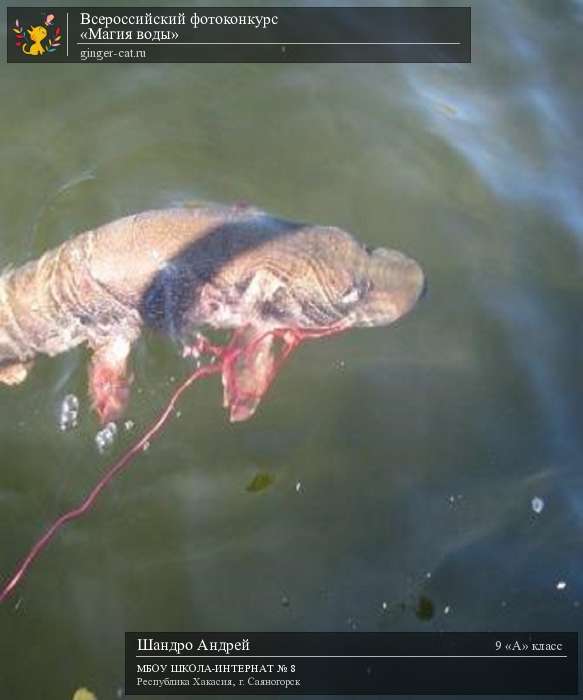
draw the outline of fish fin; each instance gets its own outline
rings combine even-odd
[[[97,348],[92,357],[89,368],[89,392],[92,402],[92,406],[98,415],[101,425],[116,420],[125,412],[130,395],[130,386],[133,378],[128,368],[128,362],[132,344],[125,338],[117,336],[108,343]]]
[[[22,383],[27,377],[29,372],[33,365],[33,361],[27,362],[19,362],[13,363],[0,367],[0,382],[11,386]]]

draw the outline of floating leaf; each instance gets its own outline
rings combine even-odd
[[[264,490],[273,484],[275,480],[275,477],[267,473],[264,472],[256,474],[249,484],[245,487],[248,492],[256,493]]]
[[[97,696],[85,687],[83,687],[76,690],[73,696],[72,700],[97,700]]]
[[[421,620],[427,621],[433,618],[435,611],[435,607],[433,601],[425,595],[421,595],[418,599],[415,612],[417,617]]]

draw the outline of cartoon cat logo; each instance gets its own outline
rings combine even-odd
[[[50,31],[55,18],[55,14],[48,14],[45,18],[43,24],[35,26],[31,25],[29,29],[25,30],[20,24],[18,19],[15,20],[15,25],[12,29],[16,34],[15,40],[16,46],[21,48],[23,53],[27,55],[36,57],[41,56],[47,52],[53,52],[60,46],[62,37],[60,27],[54,27],[54,31]]]
[[[45,50],[41,42],[47,38],[48,33],[45,27],[41,26],[36,26],[27,31],[32,42],[33,42],[29,48],[26,43],[22,45],[22,49],[25,54],[35,56],[44,54]]]

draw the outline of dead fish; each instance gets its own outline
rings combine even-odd
[[[251,418],[282,361],[305,338],[323,336],[353,328],[391,324],[413,308],[425,288],[425,276],[419,264],[399,251],[378,248],[372,251],[340,228],[287,221],[247,205],[207,205],[140,212],[75,236],[33,262],[6,271],[0,278],[0,382],[11,385],[24,381],[38,353],[53,356],[85,343],[92,351],[89,372],[89,395],[102,424],[120,418],[127,404],[133,375],[129,368],[130,350],[146,326],[155,328],[183,343],[187,353],[212,352],[214,348],[199,332],[202,327],[233,330],[229,345],[214,352],[220,353],[225,405],[233,422]]]

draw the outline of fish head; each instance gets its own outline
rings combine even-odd
[[[297,235],[297,259],[289,263],[288,284],[279,288],[266,305],[266,310],[277,312],[282,326],[315,332],[334,327],[344,328],[384,326],[392,323],[408,313],[415,305],[426,289],[426,277],[418,262],[401,252],[381,247],[372,249],[362,245],[349,234],[335,227],[311,227]],[[280,258],[280,266],[286,264]]]
[[[342,292],[336,303],[336,308],[343,309],[352,327],[361,327],[382,326],[390,324],[407,314],[416,304],[426,291],[427,285],[425,274],[417,261],[401,252],[396,250],[380,247],[370,251],[364,248],[364,259],[350,286]]]

